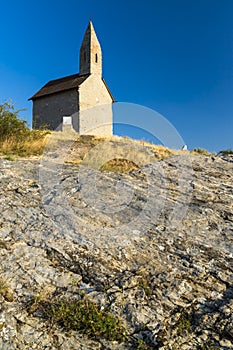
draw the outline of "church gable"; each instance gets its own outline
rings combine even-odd
[[[90,75],[83,83],[79,88],[79,100],[80,110],[85,109],[93,108],[99,105],[112,103],[114,101],[113,97],[109,91],[104,81],[101,77],[93,75]]]

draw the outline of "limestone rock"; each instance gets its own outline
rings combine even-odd
[[[77,165],[66,164],[59,169],[60,173],[56,175],[48,162],[46,182],[41,175],[42,164],[36,159],[18,160],[13,163],[0,158],[0,272],[0,349],[137,349],[142,343],[150,349],[233,349],[233,183],[231,158],[201,155],[189,155],[189,162],[171,157],[162,160],[141,170],[135,170],[126,174],[103,172],[91,169],[80,169]],[[90,339],[85,335],[75,331],[68,332],[58,323],[51,324],[32,307],[30,313],[28,306],[31,300],[41,300],[45,297],[51,300],[56,297],[78,298],[81,292],[94,301],[101,311],[106,308],[119,317],[127,331],[129,337],[122,343],[101,339]],[[90,192],[82,191],[86,187]]]

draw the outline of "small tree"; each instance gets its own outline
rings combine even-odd
[[[15,110],[15,109],[14,105],[10,102],[6,102],[2,104],[0,104],[0,142],[3,142],[9,139],[14,136],[15,137],[19,140],[23,138],[30,131],[25,120],[20,120],[18,116],[18,115],[21,110]]]

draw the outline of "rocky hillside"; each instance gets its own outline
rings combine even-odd
[[[0,319],[0,349],[62,349],[90,349],[191,349],[233,349],[233,160],[229,157],[219,157],[211,155],[172,155],[161,160],[145,148],[136,148],[136,156],[124,145],[124,151],[130,161],[138,166],[125,173],[108,171],[108,167],[101,171],[100,163],[108,162],[112,148],[116,150],[116,146],[112,145],[104,151],[98,148],[88,154],[82,163],[71,161],[82,147],[76,143],[66,155],[60,147],[51,149],[40,159],[34,158],[11,161],[0,158]],[[140,153],[144,153],[150,162],[141,161]],[[118,159],[122,152],[118,149]],[[68,161],[64,162],[64,153]]]

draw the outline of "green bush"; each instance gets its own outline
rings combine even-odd
[[[4,141],[12,137],[13,136],[17,136],[17,139],[20,140],[27,134],[31,131],[30,130],[27,126],[27,125],[26,121],[18,119],[18,115],[20,111],[21,110],[15,110],[15,107],[10,102],[6,102],[2,104],[0,104],[0,141]]]
[[[18,115],[20,111],[15,109],[14,105],[10,102],[6,102],[0,105],[0,153],[6,155],[10,158],[13,158],[13,155],[25,156],[36,155],[42,154],[44,147],[46,143],[46,136],[49,132],[45,130],[31,130],[27,125],[26,121],[19,119]]]
[[[233,150],[231,149],[225,149],[227,150],[223,150],[218,153],[220,155],[224,155],[222,156],[229,155],[233,155]]]

